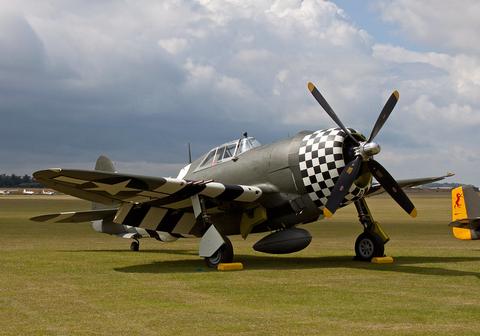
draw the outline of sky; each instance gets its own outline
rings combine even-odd
[[[383,149],[376,158],[397,179],[441,175],[449,171],[457,173],[449,181],[480,185],[480,111],[480,46],[478,42],[480,3],[474,0],[456,3],[430,0],[350,1],[295,0],[275,1],[252,0],[144,1],[19,0],[15,1],[0,0],[0,173],[30,174],[35,170],[54,167],[90,169],[100,154],[106,154],[116,162],[119,171],[160,176],[173,176],[187,161],[187,143],[191,142],[193,156],[198,156],[216,145],[240,137],[245,130],[262,143],[269,143],[302,131],[328,128],[336,126],[308,92],[306,82],[313,81],[344,123],[368,136],[382,107],[393,90],[399,90],[400,99],[394,111],[376,139]]]

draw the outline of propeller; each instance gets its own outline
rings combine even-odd
[[[399,98],[399,91],[394,91],[390,96],[378,117],[367,141],[361,142],[354,138],[350,131],[346,128],[325,99],[317,89],[313,83],[309,82],[307,87],[317,101],[338,126],[342,129],[353,142],[355,146],[354,151],[355,158],[347,164],[346,164],[335,185],[324,209],[324,216],[331,217],[339,207],[354,182],[359,176],[361,166],[364,161],[368,169],[371,173],[390,196],[412,217],[416,217],[417,213],[415,207],[408,197],[400,187],[395,180],[382,165],[373,159],[373,156],[379,153],[381,149],[379,145],[373,141],[383,126],[393,110]]]

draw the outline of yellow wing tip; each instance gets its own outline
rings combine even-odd
[[[399,93],[396,89],[393,93],[393,94],[396,98],[398,101],[399,97]]]
[[[307,86],[310,92],[313,92],[314,88],[315,90],[315,86],[312,82],[308,82]]]
[[[417,213],[418,215],[416,208],[415,208],[410,212],[410,216],[413,218],[417,217]]]
[[[331,212],[326,208],[324,208],[323,212],[325,217],[329,218],[333,216],[333,213]]]

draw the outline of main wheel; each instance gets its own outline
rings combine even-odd
[[[357,260],[370,261],[374,257],[384,257],[384,243],[382,239],[376,234],[367,232],[364,232],[358,236],[355,243],[355,251]]]
[[[133,251],[139,251],[139,242],[137,241],[133,241],[130,246],[130,250]]]
[[[211,256],[209,257],[205,257],[205,261],[208,267],[213,268],[217,268],[217,266],[221,263],[229,263],[233,261],[234,254],[233,251],[233,247],[229,239],[225,236],[223,238],[225,243]]]

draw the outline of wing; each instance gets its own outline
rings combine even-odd
[[[138,204],[140,203],[153,202],[158,206],[166,206],[170,208],[182,207],[181,204],[175,204],[198,194],[219,200],[241,202],[254,202],[262,195],[262,191],[259,187],[238,185],[229,185],[211,181],[189,181],[181,179],[143,176],[105,172],[84,170],[51,169],[34,172],[34,176],[36,180],[45,185],[59,191],[85,200],[107,204],[126,202]]]
[[[436,177],[430,177],[410,179],[399,180],[397,181],[398,185],[402,188],[406,188],[423,185],[424,184],[435,182],[454,175],[455,174],[450,172],[445,175]],[[382,187],[379,183],[373,183],[366,195],[367,196],[372,196],[380,194],[386,191]]]
[[[100,220],[104,219],[108,217],[113,217],[117,211],[117,209],[103,209],[101,210],[80,211],[74,212],[64,212],[52,214],[43,215],[30,218],[30,220],[38,222],[61,223],[76,223]]]
[[[197,194],[203,196],[211,201],[206,207],[214,208],[219,204],[227,203],[237,205],[251,207],[262,195],[262,190],[255,186],[233,185],[209,181],[190,181],[181,179],[143,176],[96,171],[60,169],[51,169],[35,172],[33,175],[37,181],[55,190],[86,200],[111,205],[114,210],[113,223],[138,227],[145,229],[165,232],[182,235],[194,235],[199,236],[203,233],[198,226],[192,203]],[[88,216],[95,216],[95,212],[90,211]],[[47,218],[44,216],[38,216],[36,220]],[[82,217],[79,213],[76,217]],[[52,220],[51,215],[48,219]]]

